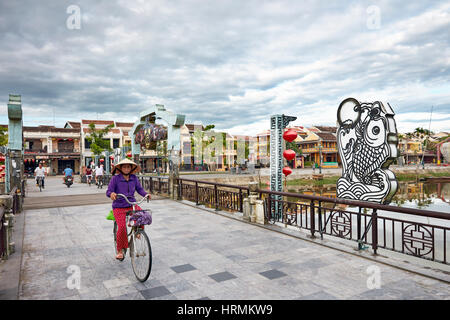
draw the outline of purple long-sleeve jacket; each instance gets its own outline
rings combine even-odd
[[[142,186],[137,177],[133,174],[130,175],[128,182],[121,173],[112,177],[108,186],[106,194],[107,197],[110,197],[111,193],[115,192],[117,194],[121,193],[128,197],[129,202],[136,202],[134,195],[136,191],[143,197],[147,195],[147,193]],[[123,197],[117,197],[117,199],[113,201],[112,206],[114,208],[126,208],[130,207],[130,206]]]

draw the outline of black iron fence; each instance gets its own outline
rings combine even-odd
[[[7,242],[8,232],[7,228],[5,225],[6,221],[6,215],[8,212],[3,205],[0,208],[0,260],[4,258],[7,253],[7,249],[8,241]],[[12,198],[11,209],[10,213],[16,214],[20,212],[21,205],[20,204],[21,199],[23,199],[18,192],[19,190],[17,187],[13,187],[9,194]],[[24,186],[23,181],[22,183],[22,189]],[[20,192],[22,192],[23,188]]]
[[[5,256],[6,252],[6,243],[7,245],[6,237],[7,235],[6,228],[4,225],[5,221],[6,223],[5,216],[5,210],[3,206],[0,206],[0,261]]]
[[[9,195],[12,196],[12,213],[15,214],[19,213],[20,211],[20,205],[19,201],[21,201],[21,198],[19,194],[18,193],[18,188],[16,187],[14,187],[11,191]]]
[[[440,212],[399,207],[366,202],[322,197],[292,193],[258,190],[265,206],[265,215],[269,223],[278,223],[308,230],[313,237],[326,235],[350,240],[357,241],[359,249],[363,249],[366,245],[372,248],[373,252],[377,254],[377,249],[381,248],[430,260],[448,264],[449,245],[448,240],[450,228],[450,214]],[[282,200],[275,199],[272,195],[282,196]]]
[[[266,221],[273,224],[307,230],[312,237],[319,237],[330,236],[356,242],[359,249],[371,248],[376,255],[379,248],[384,249],[442,263],[449,264],[450,213],[399,207],[368,202],[332,198],[285,192],[275,192],[258,189],[257,193],[260,199],[264,200],[264,209]],[[198,180],[180,178],[176,181],[179,198],[220,210],[243,212],[243,200],[251,194],[248,187],[238,186]],[[145,189],[152,193],[171,194],[167,177],[159,177],[139,176],[141,183]]]
[[[168,177],[162,176],[139,176],[139,179],[144,189],[149,191],[151,193],[155,193],[171,195],[171,191],[169,188],[169,184]]]
[[[208,207],[225,210],[243,212],[243,199],[249,195],[249,187],[236,186],[211,182],[180,178],[177,182],[178,183],[179,197],[183,199],[195,202],[197,205],[202,204]]]

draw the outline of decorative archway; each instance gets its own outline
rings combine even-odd
[[[147,111],[141,112],[139,118],[134,125],[131,130],[132,136],[132,153],[133,157],[138,156],[143,148],[141,148],[141,144],[136,143],[136,135],[138,135],[140,130],[147,124],[154,124],[158,121],[155,120],[164,120],[167,124],[167,149],[171,151],[180,151],[180,128],[184,123],[185,119],[185,115],[179,114],[174,113],[165,109],[164,105],[156,104],[151,109]]]
[[[169,181],[169,188],[173,189],[172,187],[175,180],[178,176],[180,161],[180,152],[181,148],[180,137],[180,130],[182,125],[184,125],[185,115],[179,114],[169,111],[164,108],[164,105],[156,104],[148,110],[140,113],[139,120],[138,119],[130,131],[132,134],[132,148],[131,152],[135,162],[139,163],[139,156],[142,150],[148,150],[152,142],[159,140],[167,139],[167,148],[169,159],[169,168],[170,172]],[[167,131],[162,127],[157,125],[157,120],[161,120],[167,124]]]

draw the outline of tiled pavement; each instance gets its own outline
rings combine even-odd
[[[21,283],[19,290],[19,299],[260,299],[450,299],[450,288],[448,284],[315,244],[264,229],[169,200],[156,200],[142,206],[153,211],[153,224],[145,228],[150,237],[153,254],[153,263],[151,275],[145,283],[138,282],[132,272],[129,255],[122,263],[114,259],[112,223],[104,218],[110,209],[110,204],[32,210],[25,211],[25,232],[23,252]],[[71,275],[66,269],[72,265],[79,266],[81,274],[81,284],[79,289],[69,289],[66,282]],[[377,289],[368,289],[368,280],[371,274],[367,269],[374,265],[380,269],[381,288]]]

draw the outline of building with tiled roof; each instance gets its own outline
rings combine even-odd
[[[134,126],[134,123],[122,122],[115,122],[115,126],[118,127],[130,127],[130,128]]]
[[[68,128],[79,129],[81,128],[81,123],[79,122],[71,121],[67,121],[64,127],[64,128]]]
[[[81,120],[81,124],[82,126],[91,124],[92,123],[96,125],[103,126],[112,125],[110,124],[115,124],[114,121],[110,120]]]
[[[315,126],[313,127],[317,129],[321,132],[327,132],[336,133],[337,131],[337,127],[333,126]]]
[[[301,151],[304,158],[306,167],[310,167],[313,162],[318,167],[321,163],[323,168],[337,167],[341,161],[338,153],[337,146],[336,132],[335,127],[314,126],[307,129],[308,133],[306,137],[304,137],[303,141],[296,141],[297,146]]]
[[[72,128],[58,128],[54,126],[46,125],[38,126],[23,126],[24,160],[24,170],[27,172],[33,172],[40,162],[42,162],[49,175],[61,174],[68,164],[74,171],[76,175],[80,172],[80,160],[81,156],[80,149],[80,130]],[[8,128],[8,125],[0,125],[0,127]]]

